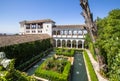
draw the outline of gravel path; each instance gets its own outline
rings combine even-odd
[[[97,61],[95,61],[92,55],[89,50],[86,49],[87,52],[89,57],[94,69],[99,81],[108,81],[108,80],[102,77],[99,73],[99,65]]]

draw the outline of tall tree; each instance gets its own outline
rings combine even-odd
[[[120,9],[115,9],[111,11],[110,11],[108,16],[104,18],[97,21],[98,31],[98,37],[96,45],[97,45],[100,50],[102,56],[104,56],[106,64],[107,64],[108,70],[107,72],[110,79],[110,81],[120,81],[120,76],[119,78],[120,74]]]

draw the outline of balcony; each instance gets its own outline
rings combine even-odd
[[[57,38],[55,37],[60,38],[83,38],[85,36],[81,35],[53,35],[53,38]]]

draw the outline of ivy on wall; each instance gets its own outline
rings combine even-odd
[[[34,57],[42,52],[46,50],[52,46],[50,39],[46,39],[42,40],[37,40],[32,42],[28,42],[19,44],[12,45],[3,47],[0,48],[0,51],[4,51],[6,54],[7,58],[12,59],[14,58],[15,60],[15,67],[16,67],[29,60],[33,57]]]

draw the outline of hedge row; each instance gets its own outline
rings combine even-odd
[[[55,71],[49,70],[45,70],[44,67],[45,66],[47,61],[45,61],[42,65],[37,68],[35,72],[35,75],[39,77],[45,78],[51,81],[68,81],[68,77],[70,72],[71,65],[70,62],[67,62],[62,73],[59,73]]]
[[[49,53],[53,49],[51,48],[45,51],[45,52],[43,52],[37,55],[38,55],[23,63],[24,63],[15,68],[19,70],[25,71],[24,70],[28,69],[30,64],[30,65],[38,60],[39,61],[42,57],[44,57],[45,55],[48,55]],[[28,67],[27,67],[28,66]],[[27,68],[26,67],[27,67]]]
[[[52,45],[50,41],[50,39],[45,39],[43,40],[39,40],[31,42],[24,43],[12,45],[10,46],[1,47],[0,50],[1,51],[5,52],[7,57],[7,58],[12,59],[14,58],[15,60],[15,67],[16,67],[24,63],[37,55],[51,47]]]
[[[88,55],[86,51],[84,49],[84,55],[86,62],[89,73],[91,81],[98,81],[98,79],[92,65]]]
[[[74,56],[74,52],[75,53],[74,49],[68,49],[60,48],[56,48],[56,54],[59,55],[70,56],[70,57]]]
[[[6,70],[6,75],[5,76],[1,76],[0,79],[0,81],[38,81],[35,79],[33,78],[35,77],[29,76],[25,73],[21,72],[17,70],[15,70],[11,72],[7,71]]]

